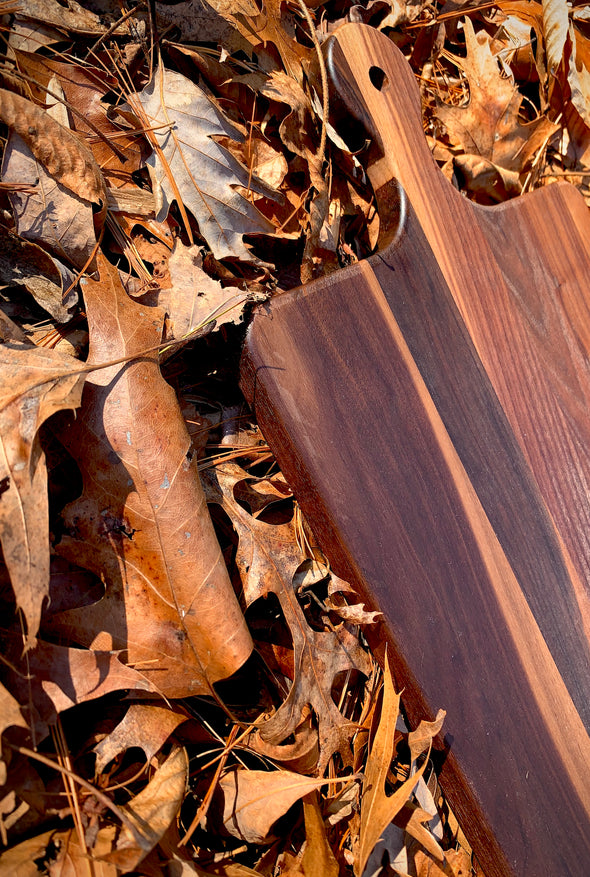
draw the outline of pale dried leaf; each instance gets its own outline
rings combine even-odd
[[[235,189],[239,186],[264,194],[269,194],[268,189],[249,177],[248,171],[225,149],[214,140],[215,136],[241,140],[241,135],[223,116],[212,100],[189,79],[160,65],[149,84],[139,93],[130,97],[130,105],[139,116],[147,118],[147,125],[159,129],[151,132],[150,139],[155,148],[147,163],[150,170],[158,207],[157,220],[165,219],[172,200],[180,200],[196,219],[201,233],[217,259],[234,258],[252,261],[253,257],[242,242],[244,234],[271,232],[272,226],[252,204]]]
[[[10,727],[15,727],[28,728],[27,724],[21,712],[19,703],[7,689],[0,682],[0,758],[2,753],[1,742],[1,737],[5,730]],[[0,771],[0,785],[3,784]]]
[[[242,13],[235,9],[231,17],[243,37],[251,44],[254,49],[265,48],[270,43],[275,47],[288,75],[297,81],[302,82],[314,50],[300,44],[291,35],[294,31],[294,23],[292,15],[283,5],[281,0],[264,0],[261,12],[257,8],[256,13]]]
[[[100,281],[84,281],[84,294],[90,330],[89,362],[93,364],[143,354],[137,361],[98,370],[87,380],[80,417],[60,430],[60,438],[75,454],[83,476],[84,494],[64,510],[65,533],[57,549],[62,556],[97,573],[106,583],[106,593],[99,602],[51,618],[52,629],[67,633],[73,640],[94,648],[127,649],[128,659],[169,698],[209,692],[211,683],[232,674],[248,657],[253,645],[238,603],[209,516],[187,430],[175,394],[160,374],[157,353],[145,354],[160,342],[164,316],[163,310],[130,300],[122,287],[117,270],[99,256]]]
[[[138,865],[147,854],[161,839],[177,815],[186,793],[188,777],[188,758],[184,747],[176,748],[155,773],[146,787],[123,808],[135,826],[137,831],[134,836],[125,825],[116,844],[116,850],[104,857],[110,862],[114,864],[125,873],[136,869]]]
[[[21,96],[5,89],[0,89],[0,118],[6,125],[23,139],[35,157],[48,173],[64,186],[84,200],[100,205],[103,213],[106,209],[106,190],[102,174],[90,150],[77,135],[54,120],[45,110]]]
[[[114,865],[99,860],[101,856],[108,854],[112,848],[116,832],[115,826],[109,826],[99,831],[89,855],[80,845],[78,835],[75,829],[53,833],[51,839],[52,844],[57,850],[57,855],[48,862],[47,873],[50,877],[118,877],[118,872]]]
[[[36,862],[44,857],[49,843],[54,832],[48,831],[38,836],[30,838],[11,848],[0,853],[0,873],[5,877],[39,877],[39,871]]]
[[[0,346],[0,372],[2,376],[0,395],[0,483],[3,488],[0,506],[0,541],[18,606],[23,613],[27,624],[27,647],[32,646],[39,626],[42,605],[49,588],[49,548],[47,478],[44,455],[39,442],[38,432],[42,423],[59,410],[77,408],[80,404],[84,376],[79,374],[81,364],[70,356],[54,351],[12,343]]]
[[[231,323],[237,324],[242,321],[243,305],[248,299],[248,294],[233,287],[223,287],[219,281],[212,278],[204,270],[200,248],[194,245],[187,248],[178,238],[168,262],[171,284],[171,288],[159,291],[158,304],[167,312],[171,337],[179,339],[202,327],[214,322],[216,328],[224,324]]]
[[[549,72],[554,71],[558,68],[562,60],[569,29],[569,11],[566,0],[542,0],[543,16],[543,24],[547,62],[547,68]]]
[[[20,15],[38,22],[54,26],[61,30],[66,29],[74,32],[97,35],[105,31],[106,27],[101,22],[97,15],[74,0],[65,0],[61,3],[56,0],[27,0],[20,10]],[[128,26],[123,25],[116,28],[119,33],[128,31]]]
[[[273,824],[298,800],[313,790],[320,788],[326,781],[311,778],[287,771],[274,771],[270,772],[237,768],[231,768],[220,780],[219,789],[223,797],[223,822],[225,830],[232,835],[251,843],[264,843],[271,842],[269,837]]]
[[[108,763],[129,748],[136,747],[143,749],[147,762],[155,755],[178,726],[187,720],[188,716],[163,707],[147,704],[134,704],[129,707],[124,718],[111,733],[106,736],[94,749],[97,756],[96,761],[96,769],[98,773],[102,772]]]
[[[15,220],[17,234],[26,240],[45,246],[60,260],[68,262],[79,270],[84,269],[90,262],[96,243],[92,206],[90,202],[76,195],[71,189],[61,184],[45,170],[19,135],[13,133],[9,138],[5,149],[2,166],[2,180],[7,183],[29,183],[36,188],[34,192],[14,190],[9,193]]]
[[[436,113],[444,124],[451,142],[463,149],[465,153],[483,157],[496,165],[511,171],[522,172],[545,136],[549,137],[555,126],[542,117],[524,125],[518,117],[523,98],[512,80],[501,75],[500,67],[490,48],[490,38],[484,30],[476,35],[470,19],[466,17],[464,28],[467,54],[465,58],[454,58],[456,65],[465,72],[469,85],[469,103],[465,106],[451,106],[438,102]],[[537,135],[532,148],[528,144]],[[544,136],[538,138],[539,130]]]

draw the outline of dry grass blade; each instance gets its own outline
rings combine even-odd
[[[53,119],[45,110],[23,97],[5,89],[0,89],[0,119],[23,139],[35,157],[57,181],[80,197],[90,202],[101,205],[102,211],[106,211],[106,190],[103,176],[91,152],[77,135]]]

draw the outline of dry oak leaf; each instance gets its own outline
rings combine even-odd
[[[306,843],[302,861],[303,871],[306,877],[339,877],[340,869],[337,861],[329,844],[322,812],[318,800],[317,792],[314,790],[306,795],[303,799],[303,805],[305,825]]]
[[[91,151],[77,135],[53,119],[45,110],[23,97],[5,89],[0,89],[0,119],[12,130],[21,137],[37,160],[47,171],[53,177],[65,187],[84,200],[100,206],[99,218],[103,220],[106,213],[106,189],[102,174]]]
[[[91,137],[89,146],[104,176],[108,177],[110,185],[117,187],[131,180],[131,174],[139,168],[141,157],[141,149],[137,138],[131,130],[127,136],[123,127],[106,113],[110,106],[101,100],[108,92],[117,88],[117,80],[100,69],[62,62],[34,53],[16,50],[15,55],[19,70],[33,79],[39,88],[32,87],[34,95],[42,101],[53,102],[53,98],[43,90],[48,87],[52,90],[51,79],[56,76],[66,101],[78,112],[71,114],[71,128]],[[116,137],[114,142],[125,157],[125,162],[121,159],[106,140]],[[104,135],[105,141],[94,135],[97,130]]]
[[[59,410],[76,408],[80,405],[84,375],[80,374],[80,363],[71,357],[53,350],[31,347],[13,342],[0,346],[0,442],[2,453],[0,460],[0,541],[18,607],[23,613],[27,627],[27,648],[32,647],[39,627],[42,605],[49,591],[50,557],[48,521],[47,471],[38,433],[42,423]]]
[[[268,524],[253,517],[236,500],[233,493],[240,481],[253,481],[238,464],[226,463],[204,473],[208,500],[221,504],[231,519],[239,538],[236,562],[241,578],[247,606],[270,593],[276,593],[293,640],[294,658],[294,678],[287,698],[274,715],[261,726],[260,735],[266,743],[275,745],[277,758],[281,759],[281,742],[296,731],[309,704],[317,716],[320,751],[318,770],[322,771],[333,753],[339,751],[346,764],[351,759],[349,743],[358,726],[346,719],[338,709],[331,694],[334,679],[341,672],[356,670],[368,677],[371,671],[371,659],[360,645],[356,636],[343,624],[334,630],[316,631],[308,625],[293,588],[293,579],[297,570],[306,559],[299,545],[293,522],[279,525]],[[297,754],[290,751],[290,758]],[[303,738],[306,748],[309,742]]]
[[[270,771],[248,770],[236,767],[227,771],[221,779],[216,794],[223,799],[223,826],[228,833],[249,843],[271,843],[271,827],[297,801],[312,791],[321,787],[326,782],[288,771]]]
[[[102,772],[108,763],[128,749],[135,747],[142,749],[148,762],[155,755],[178,726],[188,720],[188,716],[163,707],[149,704],[132,704],[117,727],[95,746],[97,774]]]
[[[196,85],[180,73],[168,70],[160,64],[149,83],[141,92],[129,97],[129,104],[134,113],[152,130],[149,135],[153,151],[147,162],[157,203],[157,220],[166,219],[171,202],[175,200],[188,209],[198,222],[200,232],[207,242],[216,259],[233,258],[252,262],[253,256],[243,242],[244,234],[270,233],[274,228],[255,207],[238,191],[237,186],[265,195],[272,195],[272,191],[255,178],[222,146],[216,142],[215,137],[227,137],[239,141],[243,137],[225,118],[214,102]]]
[[[556,127],[543,117],[524,124],[518,118],[523,98],[511,79],[502,77],[498,62],[491,52],[489,35],[482,31],[476,35],[470,19],[466,18],[464,24],[467,57],[454,59],[457,66],[464,71],[469,84],[469,103],[465,106],[453,107],[438,101],[436,115],[444,124],[451,142],[460,147],[467,153],[484,157],[497,166],[521,173]]]
[[[297,42],[294,36],[294,20],[283,6],[282,0],[262,0],[262,11],[256,10],[256,14],[245,14],[240,10],[234,9],[231,15],[225,14],[232,19],[240,33],[255,49],[261,45],[266,48],[270,42],[275,48],[288,75],[302,84],[307,67],[313,55],[313,50]],[[220,5],[219,0],[208,0],[216,8]]]
[[[22,18],[27,18],[36,22],[54,26],[61,31],[66,29],[75,33],[92,34],[99,35],[107,30],[106,26],[102,24],[98,15],[74,0],[33,0],[27,0],[26,4],[22,4],[19,14]],[[129,24],[125,22],[116,28],[115,33],[128,33]]]
[[[56,549],[63,557],[96,573],[105,581],[106,593],[100,601],[52,617],[50,627],[91,648],[126,649],[128,659],[168,698],[211,692],[211,684],[234,673],[251,653],[252,642],[228,575],[208,512],[187,430],[174,392],[160,374],[157,352],[145,353],[160,343],[164,311],[134,301],[124,292],[117,270],[99,255],[100,281],[84,281],[84,294],[90,330],[89,362],[94,365],[128,356],[131,361],[97,370],[87,379],[80,417],[62,426],[59,437],[76,459],[84,479],[84,493],[63,511],[65,534]]]
[[[27,724],[21,712],[19,703],[7,689],[0,682],[0,760],[2,757],[1,738],[5,730],[10,727],[15,727],[28,728]],[[6,778],[6,771],[4,763],[0,761],[0,785],[4,785]]]
[[[354,874],[359,877],[363,874],[368,859],[384,830],[400,812],[408,801],[427,765],[428,759],[424,760],[421,766],[417,768],[416,759],[426,749],[430,749],[433,737],[440,733],[445,714],[441,709],[434,722],[421,722],[419,727],[408,736],[412,763],[409,777],[388,797],[386,790],[387,776],[395,751],[394,735],[399,714],[400,695],[395,692],[386,655],[384,674],[383,701],[380,719],[367,760],[362,790],[360,836],[354,864]],[[431,818],[431,814],[426,814],[427,819]]]
[[[7,655],[15,669],[6,671],[6,684],[20,699],[23,712],[35,726],[35,733],[39,739],[48,734],[48,724],[54,723],[57,715],[77,704],[96,699],[112,691],[131,690],[143,692],[148,696],[155,691],[150,683],[137,671],[120,662],[118,653],[68,647],[38,640],[34,648],[21,658],[22,638],[4,630],[0,636],[3,654]]]

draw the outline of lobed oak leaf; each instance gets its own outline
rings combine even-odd
[[[157,202],[157,220],[165,219],[173,199],[189,210],[198,222],[199,230],[217,259],[232,258],[252,261],[253,257],[243,242],[244,234],[271,232],[273,227],[253,205],[237,191],[238,186],[266,195],[272,194],[269,188],[250,176],[247,169],[216,141],[216,137],[241,138],[241,134],[227,121],[211,98],[183,75],[167,69],[161,64],[146,87],[140,93],[130,96],[129,105],[136,114],[145,121],[153,151],[147,161]]]
[[[395,753],[394,739],[400,704],[400,695],[395,692],[389,666],[386,659],[384,671],[383,698],[381,716],[367,760],[362,788],[360,834],[358,848],[355,855],[354,872],[358,877],[363,874],[367,862],[371,853],[385,829],[398,815],[409,800],[428,763],[426,758],[419,768],[416,763],[417,756],[431,747],[432,739],[440,730],[445,713],[441,710],[434,722],[421,722],[410,743],[411,761],[410,775],[391,795],[387,796],[386,785],[390,765]]]
[[[490,48],[490,37],[483,31],[476,35],[470,19],[466,17],[464,26],[467,57],[454,59],[457,66],[463,70],[469,84],[469,103],[465,106],[450,106],[438,101],[436,113],[445,126],[451,142],[463,149],[465,153],[482,157],[503,168],[521,173],[538,148],[538,143],[555,131],[555,126],[542,117],[527,123],[521,121],[519,115],[523,98],[511,78],[502,77],[499,65]],[[530,141],[536,132],[537,140]],[[539,141],[538,135],[541,130],[542,136]]]
[[[209,500],[220,503],[231,519],[239,538],[236,562],[241,577],[246,604],[250,605],[258,598],[275,592],[293,639],[294,661],[294,679],[286,699],[274,715],[261,726],[260,735],[265,742],[277,746],[296,730],[309,704],[317,717],[320,751],[318,770],[322,771],[333,753],[339,751],[345,763],[349,763],[351,756],[349,743],[357,727],[342,715],[331,695],[333,681],[339,673],[354,669],[368,677],[371,671],[371,659],[345,624],[329,631],[316,631],[309,626],[293,588],[293,579],[305,556],[299,544],[293,522],[278,525],[268,524],[250,515],[236,500],[234,494],[238,482],[250,480],[245,472],[235,464],[227,463],[216,467],[215,474],[206,469],[204,477]]]
[[[59,410],[76,408],[80,405],[84,375],[80,374],[80,363],[70,356],[51,350],[31,347],[13,342],[0,346],[0,373],[2,377],[0,396],[0,444],[2,448],[0,463],[0,541],[18,606],[23,613],[27,627],[27,649],[33,645],[40,621],[42,604],[49,591],[49,547],[47,477],[44,454],[39,439],[39,430],[44,421]]]
[[[233,10],[231,17],[240,33],[252,46],[255,50],[261,46],[267,48],[270,43],[278,55],[288,75],[301,83],[313,53],[313,50],[301,44],[294,39],[295,22],[289,11],[283,8],[282,0],[263,0],[262,9],[246,13],[239,9]],[[215,5],[221,0],[214,0]]]
[[[124,291],[116,269],[99,256],[100,280],[83,282],[90,333],[90,364],[126,358],[131,361],[96,370],[87,380],[80,417],[60,428],[59,437],[77,459],[83,477],[84,493],[64,510],[65,533],[56,550],[63,556],[101,576],[107,588],[102,600],[55,616],[50,621],[51,629],[67,634],[74,641],[90,647],[126,650],[128,659],[169,698],[211,692],[211,684],[234,673],[250,654],[252,643],[210,520],[186,427],[175,394],[161,376],[155,347],[160,341],[165,312],[131,300]]]
[[[167,335],[178,340],[205,326],[214,324],[217,329],[222,324],[242,322],[243,305],[248,301],[248,293],[238,290],[234,287],[223,287],[219,281],[214,279],[203,270],[203,262],[200,248],[194,245],[187,248],[178,238],[168,261],[168,266],[170,277],[170,289],[160,289],[157,304],[167,312]]]

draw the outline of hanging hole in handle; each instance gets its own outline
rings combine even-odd
[[[369,73],[370,80],[374,87],[379,91],[383,91],[389,87],[389,80],[384,70],[377,66],[371,66]]]

